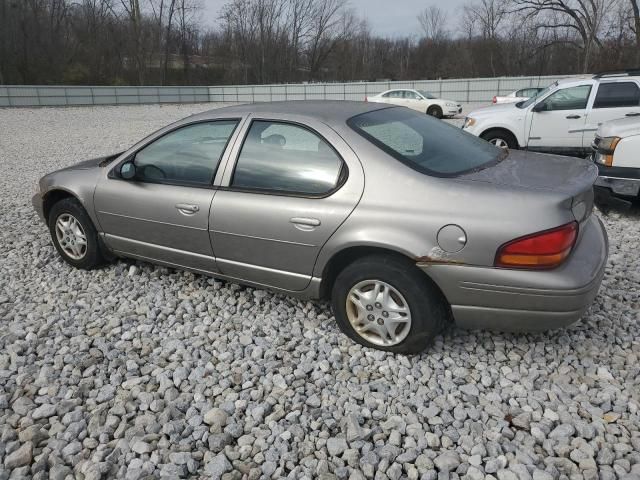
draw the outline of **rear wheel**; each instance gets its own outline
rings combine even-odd
[[[513,135],[509,132],[502,130],[494,130],[483,133],[480,137],[499,148],[508,149],[517,149],[518,145],[517,141]]]
[[[441,330],[447,320],[447,310],[446,303],[437,288],[411,263],[400,258],[383,255],[373,255],[358,260],[347,266],[337,277],[332,290],[332,305],[336,320],[341,330],[354,341],[368,347],[399,353],[411,354],[423,351]]]
[[[443,117],[443,112],[442,108],[436,105],[431,105],[427,110],[427,115],[440,119]]]
[[[90,218],[78,200],[71,198],[65,198],[52,206],[49,216],[48,223],[51,236],[55,247],[63,259],[74,267],[84,269],[92,269],[105,262],[100,250],[97,232]]]

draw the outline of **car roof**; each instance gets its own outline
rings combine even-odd
[[[292,101],[264,102],[237,105],[214,109],[197,114],[189,118],[202,120],[234,116],[243,116],[247,114],[253,114],[257,116],[267,116],[290,115],[303,116],[320,120],[326,122],[345,122],[350,118],[365,113],[392,107],[384,104],[352,101],[304,100],[296,100]]]

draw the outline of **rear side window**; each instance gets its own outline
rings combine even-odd
[[[241,189],[276,192],[315,196],[324,196],[339,186],[343,171],[343,162],[335,150],[322,138],[310,130],[293,124],[265,121],[253,121],[242,148],[233,177],[232,186]]]
[[[403,108],[389,108],[366,113],[351,118],[347,123],[355,131],[390,155],[414,169],[429,175],[445,177],[450,177],[487,167],[501,160],[509,153],[505,150],[500,149],[481,139],[437,119]]]
[[[195,124],[183,127],[166,134],[145,147],[136,154],[134,162],[136,166],[138,180],[145,182],[173,183],[201,185],[209,185],[212,181],[219,162],[229,140],[238,123],[234,120],[230,121],[225,120]]]
[[[618,83],[604,83],[599,86],[593,108],[635,107],[640,105],[640,89],[636,83],[630,82],[620,82]]]

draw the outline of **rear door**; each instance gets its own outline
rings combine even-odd
[[[592,88],[590,84],[558,89],[542,100],[528,113],[531,117],[528,141],[528,148],[534,150],[555,151],[560,152],[578,150],[582,149],[582,141],[588,103]]]
[[[309,285],[316,259],[322,246],[346,219],[358,203],[364,187],[362,168],[356,156],[341,138],[331,129],[320,122],[299,121],[292,117],[253,118],[246,129],[244,142],[237,142],[222,181],[223,186],[215,196],[211,210],[210,229],[218,265],[222,273],[233,278],[292,291],[301,291]]]
[[[618,80],[616,81],[606,81],[599,84],[592,106],[588,113],[583,136],[583,147],[589,148],[594,140],[599,125],[607,121],[621,118],[638,116],[640,122],[640,87],[637,81],[629,80]]]

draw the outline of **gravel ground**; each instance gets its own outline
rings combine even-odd
[[[604,217],[611,239],[610,260],[601,293],[583,320],[572,328],[545,334],[512,335],[451,329],[426,353],[411,358],[360,348],[340,333],[326,304],[307,302],[147,264],[121,261],[95,272],[77,271],[62,263],[28,201],[39,176],[86,158],[121,150],[153,130],[207,105],[0,110],[0,413],[0,478],[175,478],[192,476],[205,478],[448,479],[466,478],[477,480],[640,479],[640,212],[614,212]]]

